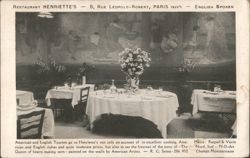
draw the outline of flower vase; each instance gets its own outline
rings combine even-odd
[[[128,79],[128,84],[130,89],[135,90],[137,90],[139,87],[139,77],[131,78],[130,76]]]

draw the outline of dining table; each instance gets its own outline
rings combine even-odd
[[[134,93],[123,93],[123,88],[117,92],[113,93],[109,91],[101,90],[95,91],[90,93],[89,96],[86,109],[86,113],[89,117],[90,123],[90,128],[93,129],[93,122],[102,114],[110,113],[113,114],[118,114],[128,116],[134,116],[138,117],[138,116],[153,122],[161,133],[163,138],[167,138],[167,126],[176,116],[177,118],[176,112],[179,106],[177,95],[171,92],[154,90],[149,90],[141,89]]]
[[[17,117],[21,115],[27,114],[32,112],[37,111],[45,110],[45,113],[43,122],[42,133],[42,137],[53,138],[54,138],[54,133],[55,129],[54,118],[52,110],[48,108],[37,107],[37,103],[33,96],[33,92],[30,91],[16,90],[16,99],[18,100],[16,109],[18,110],[16,111]]]
[[[48,91],[45,98],[47,103],[47,106],[51,106],[51,99],[72,99],[71,104],[71,105],[74,109],[75,104],[76,106],[80,100],[80,91],[81,89],[86,87],[90,87],[90,92],[93,92],[94,90],[95,85],[93,84],[86,84],[82,85],[77,85],[72,87],[66,86],[57,86],[49,90]]]
[[[194,89],[191,98],[191,104],[193,105],[193,109],[192,113],[193,115],[199,112],[200,111],[205,112],[209,112],[228,113],[236,113],[236,91],[223,91],[217,92],[200,89]]]
[[[199,112],[213,112],[221,114],[231,114],[235,115],[236,113],[236,91],[212,91],[200,89],[195,89],[192,94],[191,101],[192,106],[193,104],[193,108],[192,115],[193,115]],[[231,128],[232,132],[233,130],[233,135],[237,135],[237,119],[235,119],[233,124]]]
[[[34,97],[33,92],[20,90],[16,90],[16,98],[19,105],[28,105],[32,102],[34,101]]]

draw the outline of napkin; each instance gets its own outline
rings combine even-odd
[[[33,101],[29,104],[22,105],[24,104],[20,105],[17,105],[17,109],[20,110],[25,111],[30,110],[36,108],[38,104],[36,100]]]

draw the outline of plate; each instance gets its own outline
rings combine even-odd
[[[38,104],[35,102],[32,103],[28,105],[23,106],[25,105],[17,105],[17,109],[23,111],[31,110],[37,107]]]

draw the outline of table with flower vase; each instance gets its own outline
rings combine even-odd
[[[38,107],[36,101],[34,100],[33,93],[29,91],[26,91],[16,90],[16,99],[18,99],[19,100],[17,106],[17,116],[27,114],[32,112],[37,111],[45,110],[44,121],[43,119],[42,136],[44,137],[48,137],[53,138],[54,136],[54,129],[55,127],[54,122],[54,118],[52,110],[50,109]]]
[[[215,92],[204,90],[199,89],[195,89],[192,94],[191,101],[192,106],[193,104],[193,109],[192,113],[193,115],[200,111],[209,112],[228,113],[236,113],[236,91],[229,91]]]
[[[47,105],[50,106],[51,106],[51,99],[72,99],[71,104],[74,109],[74,106],[78,104],[78,102],[80,99],[80,91],[81,89],[86,87],[90,87],[90,92],[93,92],[94,90],[94,84],[85,84],[83,85],[77,85],[73,87],[68,87],[64,86],[60,87],[56,87],[53,89],[51,89],[47,92],[46,97]]]
[[[101,114],[108,113],[125,115],[130,116],[138,116],[149,120],[156,124],[161,133],[164,138],[167,138],[167,132],[166,130],[168,123],[176,117],[176,111],[179,106],[178,100],[176,94],[170,92],[164,91],[150,90],[152,91],[144,90],[138,90],[135,94],[117,93],[106,92],[101,90],[90,93],[89,96],[88,102],[87,104],[86,113],[89,117],[90,121],[90,127],[93,128],[93,123]]]

